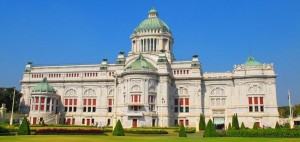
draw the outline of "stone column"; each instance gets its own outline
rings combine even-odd
[[[39,112],[40,112],[41,104],[41,97],[39,96],[38,111]]]
[[[50,107],[49,105],[50,108],[49,109],[52,114],[53,110],[52,108],[53,104],[53,98],[52,97],[48,99],[50,99]]]

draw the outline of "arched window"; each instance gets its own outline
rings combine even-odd
[[[131,91],[140,91],[141,90],[140,86],[136,85],[134,85],[131,89]]]
[[[152,85],[149,89],[149,92],[156,92],[156,88],[153,86]]]
[[[262,88],[260,87],[262,86],[254,85],[250,87],[248,91],[249,94],[255,94],[262,93]]]
[[[182,87],[181,86],[178,90],[178,94],[188,94],[188,90],[186,88]]]
[[[95,96],[96,94],[96,93],[93,89],[89,89],[84,92],[84,96]]]
[[[215,96],[225,95],[225,92],[222,88],[218,87],[216,88],[211,91],[211,95],[217,95]]]
[[[76,96],[76,91],[74,89],[70,89],[66,91],[65,96]]]

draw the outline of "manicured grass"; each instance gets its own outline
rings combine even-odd
[[[97,141],[102,142],[193,142],[197,141],[206,142],[214,142],[218,141],[225,142],[252,142],[256,141],[273,142],[299,142],[300,138],[230,138],[226,137],[210,138],[205,138],[199,137],[195,135],[190,135],[189,134],[187,138],[180,138],[176,136],[140,136],[123,136],[119,137],[113,136],[99,136],[93,135],[95,136],[85,135],[50,135],[52,136],[46,135],[32,135],[28,136],[0,136],[0,141],[3,142],[9,141],[10,142],[20,142],[18,141],[27,142],[40,142],[44,141],[65,142],[71,141],[74,142],[90,142],[88,141],[95,142]]]

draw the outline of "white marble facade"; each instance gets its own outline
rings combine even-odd
[[[198,56],[193,56],[189,61],[176,61],[173,55],[173,45],[174,41],[171,31],[166,27],[167,29],[156,27],[162,25],[154,25],[155,28],[150,29],[137,28],[131,36],[132,44],[132,49],[127,55],[121,52],[117,57],[117,62],[113,64],[104,59],[102,63],[89,65],[42,66],[36,66],[31,63],[27,63],[21,83],[21,91],[23,95],[20,109],[23,113],[30,114],[30,99],[32,95],[32,90],[36,84],[46,78],[56,91],[55,93],[59,96],[60,103],[59,107],[60,123],[66,122],[72,125],[91,125],[95,124],[112,126],[118,119],[121,120],[124,127],[158,126],[162,127],[183,124],[189,127],[195,127],[199,121],[200,114],[204,114],[207,122],[210,118],[217,124],[219,128],[227,127],[234,113],[238,113],[239,123],[244,122],[247,127],[252,127],[256,121],[260,126],[270,126],[274,127],[278,118],[276,88],[276,77],[273,64],[248,65],[244,64],[239,65],[235,65],[232,72],[203,73],[201,64],[198,59]],[[141,56],[149,63],[156,69],[142,68],[129,69],[128,66],[134,63]],[[157,12],[149,11],[149,18],[157,18]],[[50,117],[54,116],[39,116],[40,117]]]

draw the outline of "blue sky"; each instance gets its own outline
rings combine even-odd
[[[300,103],[300,65],[300,0],[210,0],[205,1],[199,0],[155,0],[154,5],[159,13],[159,17],[165,21],[171,29],[175,40],[174,51],[177,60],[190,60],[194,54],[198,54],[204,72],[210,72],[233,71],[233,64],[243,64],[251,54],[257,60],[264,63],[274,63],[277,75],[277,93],[279,105],[287,105],[287,89],[292,90],[292,104]],[[31,61],[36,65],[92,64],[101,62],[102,58],[108,58],[111,63],[115,62],[118,51],[128,52],[131,46],[129,37],[137,25],[147,17],[147,13],[153,6],[153,0],[42,0],[33,0],[29,1],[19,0],[0,0],[0,7],[0,87],[14,86],[18,87],[27,61]]]

